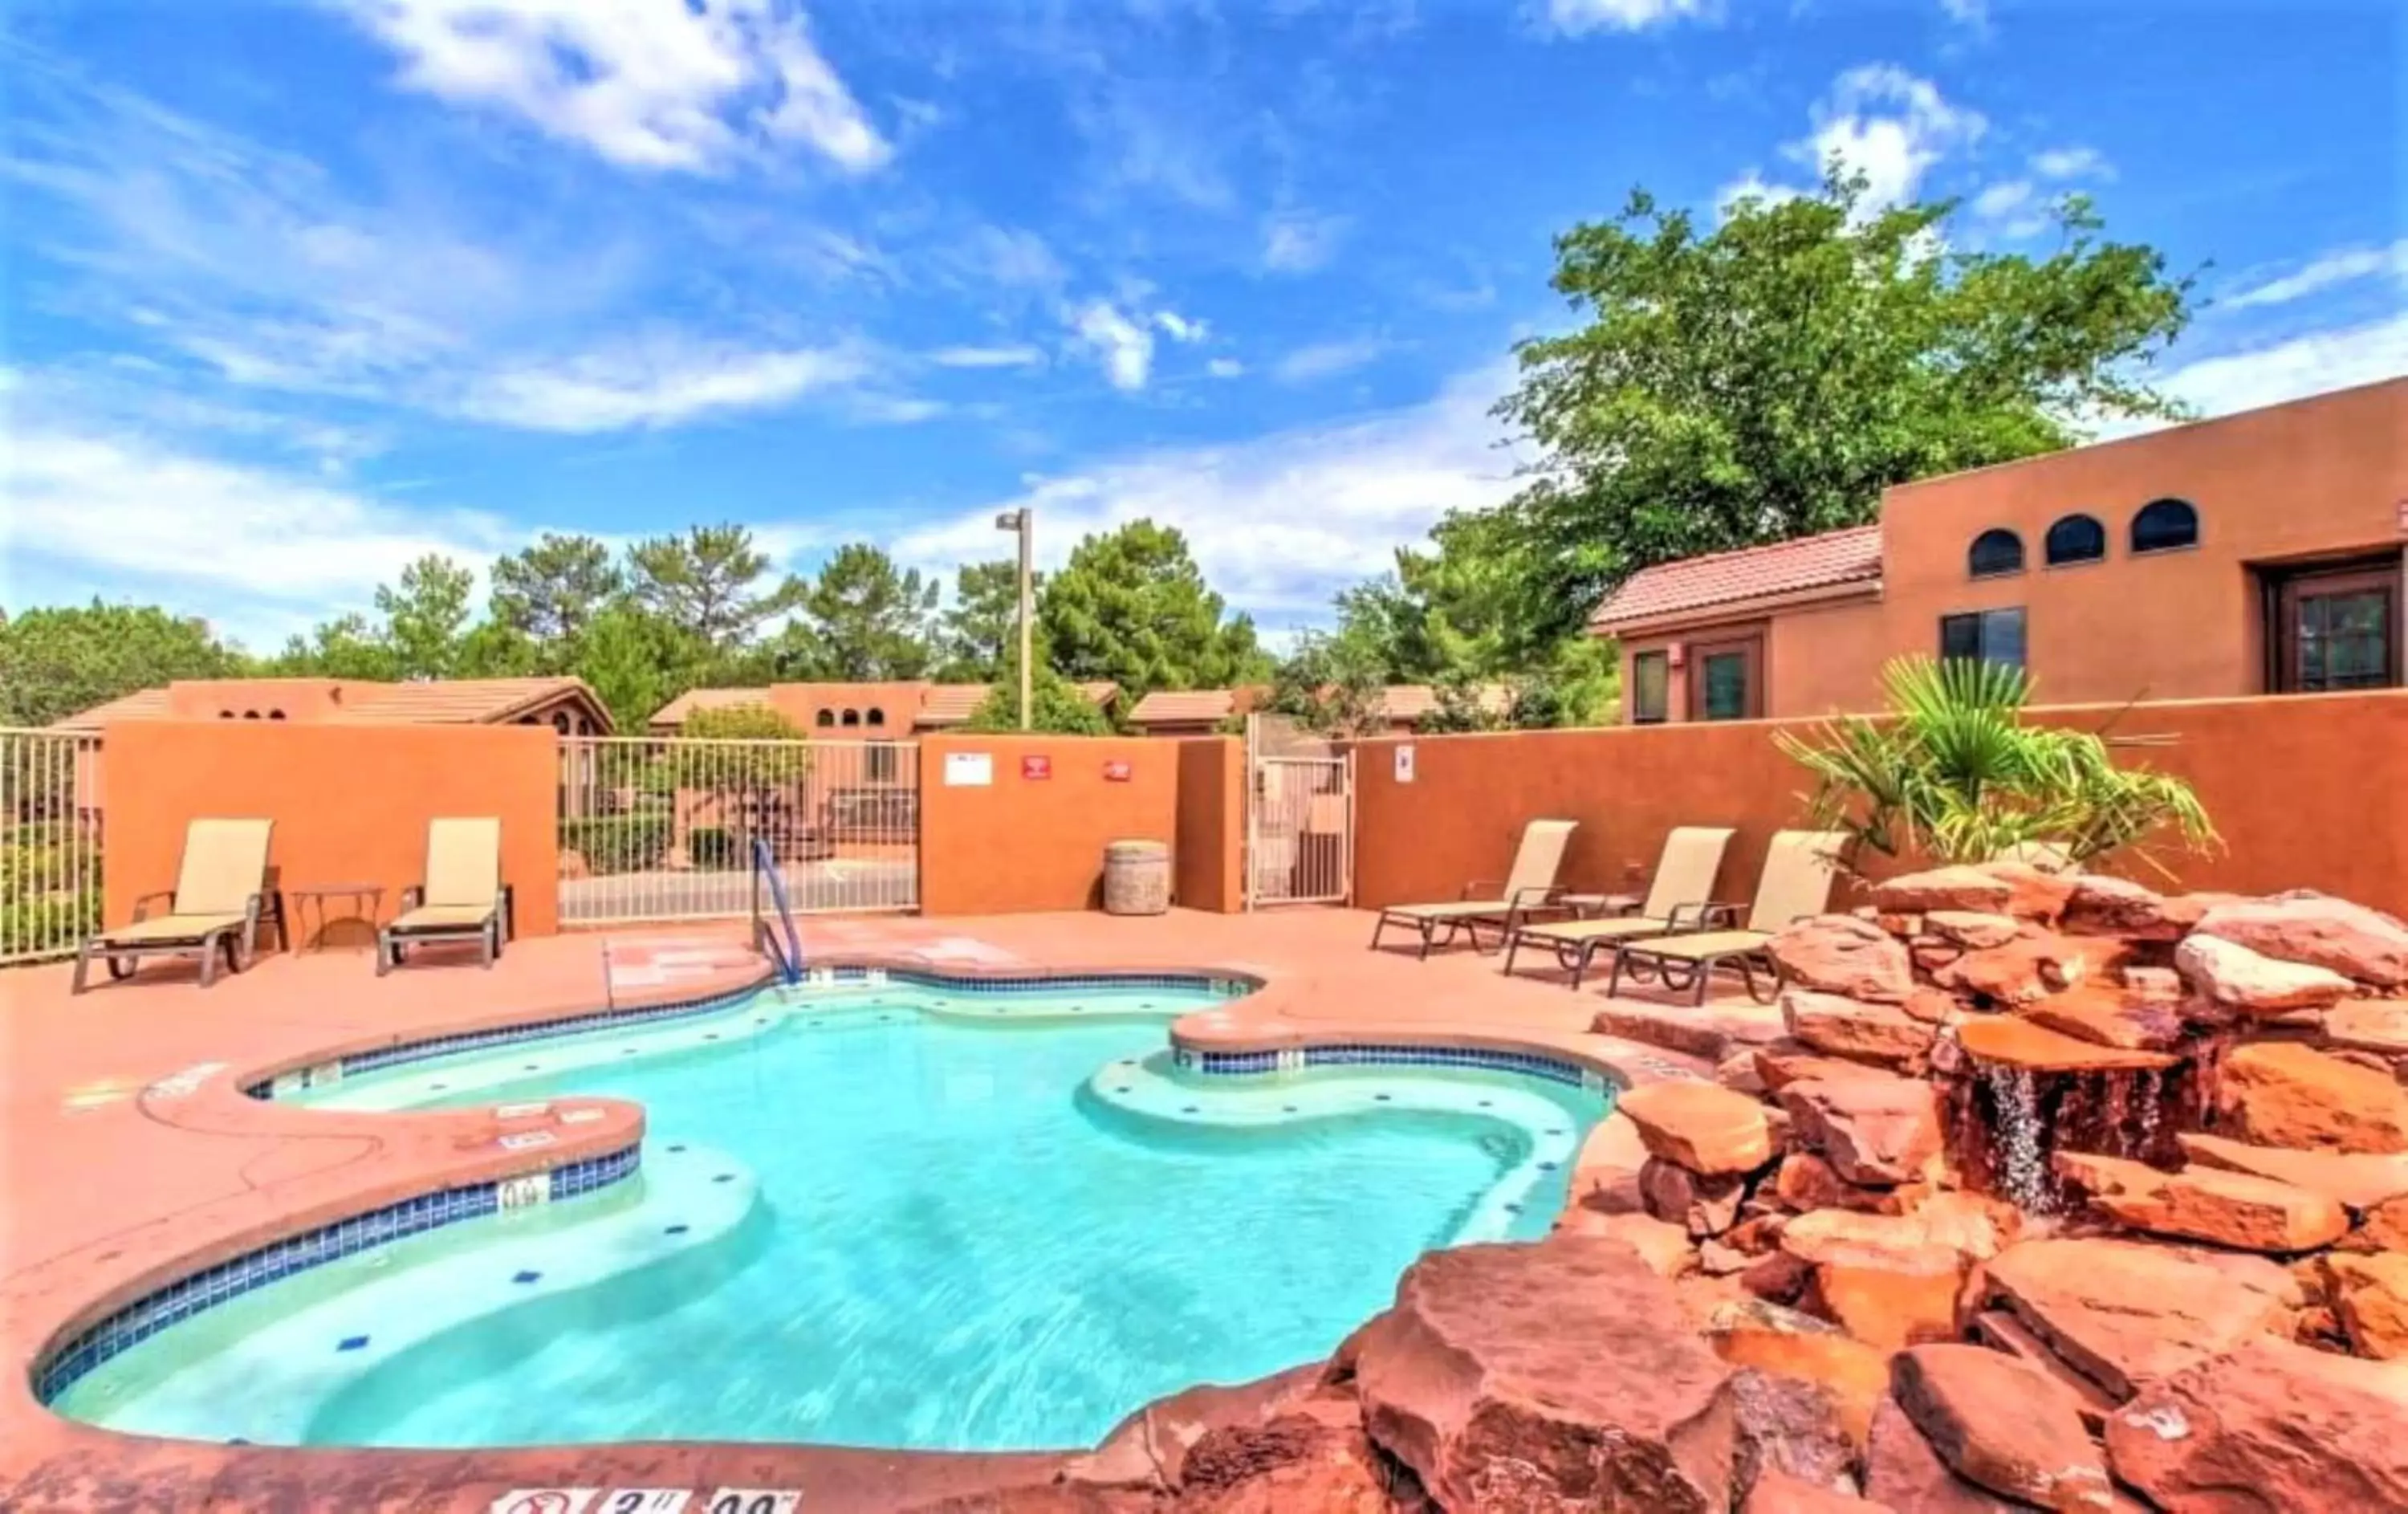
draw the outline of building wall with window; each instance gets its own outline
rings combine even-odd
[[[1886,490],[1873,552],[1813,553],[1851,532],[1648,570],[1608,598],[1592,627],[1625,642],[1626,715],[1638,720],[1806,715],[1878,707],[1880,665],[1900,653],[1981,656],[2021,664],[2047,703],[2213,698],[2400,685],[2403,681],[2403,605],[2408,603],[2408,380],[2400,380]]]

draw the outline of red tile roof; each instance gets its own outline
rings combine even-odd
[[[1236,691],[1228,689],[1174,691],[1163,690],[1146,694],[1131,710],[1129,719],[1138,726],[1218,722],[1236,713]]]
[[[694,688],[677,697],[650,716],[647,724],[653,727],[681,727],[696,712],[747,705],[767,705],[767,690],[759,688]]]
[[[322,718],[337,722],[381,724],[504,723],[527,711],[566,695],[580,699],[607,730],[609,716],[589,686],[576,677],[562,676],[392,683],[340,680],[337,707]],[[59,720],[54,729],[96,729],[114,721],[174,718],[170,688],[163,686],[135,692]],[[313,681],[263,680],[202,681],[229,688],[256,685],[264,699],[276,688],[299,682],[319,687]]]
[[[1776,595],[1879,582],[1881,571],[1881,536],[1879,525],[1867,525],[1782,542],[1689,558],[1648,568],[1632,576],[1612,592],[1591,616],[1590,627],[1599,630],[1687,615],[1709,609]]]
[[[968,722],[990,694],[992,686],[982,684],[946,684],[926,687],[914,724],[921,727],[934,727],[958,725]]]

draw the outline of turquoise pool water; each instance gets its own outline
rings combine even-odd
[[[462,1289],[492,1288],[497,1305],[345,1374],[337,1340],[279,1339],[268,1373],[292,1373],[289,1391],[243,1365],[252,1395],[305,1394],[269,1435],[316,1444],[449,1447],[661,1438],[791,1440],[905,1448],[999,1449],[1088,1445],[1137,1405],[1199,1381],[1238,1381],[1318,1357],[1390,1300],[1398,1273],[1420,1252],[1455,1241],[1470,1209],[1530,1148],[1526,1125],[1480,1114],[1355,1108],[1261,1130],[1140,1118],[1108,1108],[1085,1085],[1097,1071],[1159,1052],[1168,1014],[1209,1000],[1159,988],[1010,995],[1010,1012],[982,1023],[920,1012],[932,991],[896,986],[829,1011],[751,1017],[743,1039],[649,1048],[639,1034],[580,1036],[588,1065],[547,1072],[539,1045],[453,1060],[468,1071],[512,1063],[513,1079],[450,1096],[480,1103],[600,1093],[639,1101],[649,1112],[643,1231],[678,1224],[682,1193],[699,1208],[752,1185],[750,1207],[686,1252],[513,1304],[508,1280],[534,1270],[506,1221],[471,1221],[411,1245],[452,1260],[379,1281],[380,1312],[406,1319],[414,1295],[456,1310]],[[229,1324],[165,1331],[71,1390],[62,1408],[112,1423],[179,1434],[244,1435],[241,1406],[195,1390]],[[1527,1121],[1533,1091],[1572,1134],[1603,1114],[1602,1097],[1499,1074],[1444,1074],[1449,1082],[1493,1082]],[[258,1319],[305,1320],[274,1296],[331,1286],[295,1278],[231,1305]],[[1560,1182],[1522,1205],[1516,1229],[1541,1234],[1560,1200]],[[447,1064],[421,1064],[377,1076],[423,1090]],[[557,1248],[578,1204],[630,1204],[624,1196],[561,1204],[547,1243]]]

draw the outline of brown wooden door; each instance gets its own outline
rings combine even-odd
[[[1759,633],[1745,636],[1691,642],[1688,648],[1688,718],[1693,721],[1762,718],[1764,709],[1763,669],[1763,638]]]
[[[2299,573],[2284,580],[2276,595],[2279,642],[2275,662],[2279,692],[2316,692],[2395,686],[2402,683],[2401,570],[2397,563],[2333,571]]]

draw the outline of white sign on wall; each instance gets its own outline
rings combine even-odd
[[[991,786],[993,782],[993,759],[991,754],[983,752],[948,752],[944,757],[943,781],[946,786]]]
[[[1411,784],[1414,782],[1415,771],[1415,747],[1410,743],[1401,743],[1395,748],[1394,758],[1394,779],[1398,784]]]

